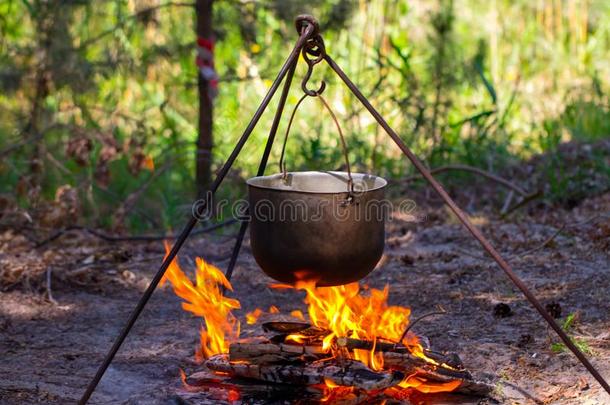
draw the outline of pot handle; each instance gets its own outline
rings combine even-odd
[[[347,146],[342,129],[336,116],[327,101],[320,93],[309,94],[305,93],[299,100],[295,106],[290,117],[286,131],[280,157],[279,168],[283,179],[287,179],[287,174],[286,165],[284,159],[285,150],[288,138],[294,117],[301,103],[309,96],[319,98],[331,116],[335,124],[339,134],[346,165],[346,169],[348,176],[347,189],[348,195],[348,202],[351,202],[354,190],[354,185],[351,173]]]

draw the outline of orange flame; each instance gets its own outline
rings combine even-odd
[[[323,393],[323,398],[318,402],[323,403],[332,403],[345,398],[351,395],[354,391],[354,387],[342,386],[336,384],[331,380],[327,378],[324,378],[324,386],[322,387]]]
[[[220,353],[228,353],[229,343],[236,340],[239,336],[240,330],[240,323],[231,311],[240,308],[240,303],[237,299],[228,298],[223,295],[222,287],[232,291],[232,286],[221,271],[216,267],[207,263],[200,258],[196,258],[195,284],[190,280],[180,268],[176,259],[172,261],[161,283],[169,280],[176,295],[183,299],[182,308],[204,319],[205,327],[200,330],[200,347],[197,352],[198,360]],[[169,245],[165,242],[166,256],[169,252]]]
[[[329,330],[331,333],[323,338],[323,350],[332,350],[335,339],[341,337],[349,337],[373,342],[372,350],[357,349],[353,350],[353,359],[362,362],[370,368],[379,371],[384,369],[383,354],[374,349],[380,340],[395,343],[401,343],[409,348],[411,353],[436,366],[442,366],[426,356],[418,338],[412,334],[408,334],[402,341],[398,342],[408,325],[411,311],[406,307],[388,305],[389,288],[387,284],[382,290],[373,288],[363,287],[356,283],[332,287],[315,287],[315,281],[299,281],[293,286],[282,284],[273,284],[271,288],[304,290],[307,294],[304,301],[308,306],[309,318],[315,326]],[[462,383],[458,380],[442,383],[429,383],[415,376],[408,376],[399,384],[399,388],[412,388],[424,393],[453,391]],[[287,339],[295,343],[305,343],[307,338],[297,333],[289,335]],[[326,393],[338,390],[335,386],[326,381]],[[337,393],[332,394],[333,399]]]
[[[258,308],[253,311],[249,312],[246,314],[246,318],[247,324],[251,325],[256,323],[263,312],[260,308]]]
[[[295,288],[306,292],[305,302],[308,306],[308,312],[310,320],[315,326],[329,330],[331,333],[324,338],[323,348],[329,350],[335,337],[349,337],[377,342],[378,338],[397,343],[409,322],[410,309],[405,307],[391,306],[387,303],[389,289],[388,285],[382,290],[372,288],[364,295],[358,282],[341,286],[329,287],[316,287],[315,282],[298,281],[294,287],[284,284],[272,285],[273,288]],[[383,370],[383,358],[381,353],[377,352],[374,349],[370,350],[354,349],[354,359],[362,362],[374,370]],[[410,334],[404,343],[410,346],[419,346],[418,339]],[[291,334],[291,340],[298,342],[297,336]]]
[[[388,305],[389,286],[385,286],[382,290],[360,286],[356,283],[332,287],[315,287],[315,281],[298,281],[295,286],[275,283],[271,288],[304,290],[306,294],[304,302],[308,305],[309,320],[314,326],[330,331],[322,340],[323,350],[332,351],[333,357],[349,355],[373,369],[379,371],[384,369],[383,354],[375,350],[375,346],[381,342],[403,343],[413,354],[436,366],[443,366],[426,357],[416,335],[408,334],[402,342],[398,342],[409,323],[410,309],[406,307]],[[172,261],[161,283],[169,280],[176,294],[184,300],[182,304],[183,309],[203,318],[205,326],[200,329],[201,345],[197,352],[197,358],[202,359],[218,353],[228,353],[230,343],[239,339],[240,323],[231,311],[240,308],[240,301],[223,296],[223,287],[232,291],[232,286],[219,269],[197,257],[196,261],[195,284],[180,269],[177,260]],[[425,393],[453,391],[461,384],[460,380],[443,383],[428,382],[415,374],[407,376],[397,387],[389,389],[389,394],[398,397],[406,395],[409,387]],[[373,341],[372,350],[355,349],[350,353],[338,347],[337,339],[345,337]],[[323,387],[326,400],[330,401],[343,396],[353,394],[353,387],[340,387],[328,379]],[[308,337],[297,333],[289,335],[285,340],[298,344],[307,343]],[[246,314],[247,324],[254,324],[263,313],[260,308]],[[290,313],[295,318],[305,320],[303,312],[296,310]],[[268,313],[280,313],[279,308],[270,306]],[[169,253],[169,246],[166,242],[165,247]]]
[[[432,383],[421,378],[416,376],[407,376],[399,385],[399,387],[404,388],[413,388],[420,392],[425,393],[429,393],[450,392],[458,388],[461,384],[461,380],[456,380],[445,382],[438,382]]]

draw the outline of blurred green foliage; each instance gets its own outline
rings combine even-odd
[[[594,142],[610,136],[610,110],[608,100],[610,71],[610,3],[602,0],[527,1],[523,0],[353,1],[220,1],[214,4],[214,29],[217,36],[216,63],[221,79],[214,114],[214,168],[218,168],[229,154],[296,40],[292,18],[306,11],[319,17],[328,51],[421,158],[431,167],[458,162],[496,171],[515,161],[553,150],[566,141]],[[58,187],[67,184],[78,190],[82,214],[78,220],[97,225],[129,229],[167,228],[181,223],[196,189],[193,182],[197,113],[197,73],[194,61],[194,10],[190,3],[161,0],[85,1],[1,0],[0,13],[0,190],[27,207],[55,198]],[[324,65],[319,65],[312,80],[327,80],[326,96],[341,120],[355,168],[394,178],[412,173],[412,169],[370,117]],[[343,164],[338,136],[330,117],[315,100],[306,101],[298,112],[287,147],[288,169],[338,168]],[[246,146],[220,195],[236,199],[244,194],[242,179],[255,173],[277,101],[273,102]],[[560,157],[548,164],[549,180],[553,192],[560,197],[566,186]],[[288,102],[286,116],[300,95],[300,80],[306,69],[301,63]],[[280,148],[276,144],[266,173],[276,172]],[[608,171],[601,156],[600,169]],[[287,117],[279,128],[282,136]]]

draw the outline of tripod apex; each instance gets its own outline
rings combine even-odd
[[[307,26],[311,25],[315,28],[311,36],[319,35],[319,24],[316,18],[311,15],[307,14],[301,14],[295,18],[295,26],[298,34],[301,35],[303,31]]]

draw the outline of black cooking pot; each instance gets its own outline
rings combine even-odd
[[[387,209],[384,199],[384,190],[387,184],[383,178],[367,174],[351,173],[353,187],[350,188],[348,172],[330,172],[306,171],[255,177],[247,180],[251,219],[250,228],[251,246],[255,259],[265,273],[278,281],[291,284],[301,280],[315,280],[319,286],[341,285],[359,280],[371,272],[381,257],[384,247],[384,221]]]

